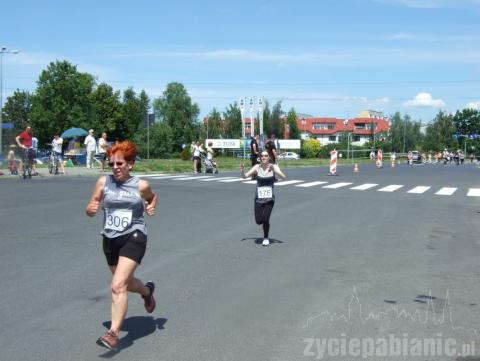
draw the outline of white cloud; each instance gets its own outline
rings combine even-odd
[[[398,33],[388,35],[387,38],[387,39],[392,41],[401,40],[413,40],[417,39],[417,36],[411,33],[402,32],[398,32]]]
[[[475,101],[477,102],[469,102],[466,106],[466,108],[470,109],[479,110],[480,110],[480,101]]]
[[[375,1],[387,4],[399,4],[410,8],[429,9],[444,8],[448,7],[452,8],[467,7],[477,7],[480,2],[479,0],[377,0]]]
[[[408,107],[425,108],[441,108],[445,106],[445,102],[441,99],[433,99],[433,98],[430,93],[421,92],[416,95],[415,98],[408,101],[403,104],[403,105]]]

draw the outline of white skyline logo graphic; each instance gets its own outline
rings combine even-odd
[[[394,321],[407,321],[417,323],[423,325],[449,325],[453,331],[461,331],[469,333],[476,337],[480,336],[478,330],[474,328],[465,328],[455,323],[451,304],[450,303],[450,295],[449,290],[446,291],[444,301],[432,295],[431,291],[426,295],[418,295],[414,301],[427,305],[424,310],[415,309],[414,313],[396,305],[392,305],[384,310],[377,312],[368,312],[364,310],[355,286],[353,287],[351,297],[347,305],[346,313],[324,311],[307,319],[303,327],[304,330],[312,327],[314,323],[321,321],[334,322],[342,322],[347,323],[360,321],[363,324],[372,321],[380,321],[386,319]],[[444,303],[441,307],[436,307],[435,303]]]

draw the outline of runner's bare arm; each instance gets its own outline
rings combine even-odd
[[[284,179],[286,178],[285,174],[281,171],[278,165],[274,164],[273,166],[273,170],[276,175],[281,178]]]
[[[258,165],[253,166],[246,174],[245,172],[245,168],[243,162],[240,167],[242,177],[245,179],[252,176],[252,175],[257,173],[258,167]]]
[[[99,209],[103,195],[103,190],[106,180],[106,176],[103,176],[98,179],[93,191],[92,194],[91,198],[85,210],[87,216],[91,217],[95,216]]]
[[[147,214],[147,215],[152,216],[155,214],[155,211],[157,203],[157,197],[156,195],[151,188],[149,182],[144,180],[140,180],[139,185],[140,194],[145,201],[145,210]]]

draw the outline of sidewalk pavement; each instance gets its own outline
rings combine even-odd
[[[60,169],[58,175],[50,174],[47,167],[37,168],[38,175],[31,178],[54,177],[98,177],[103,174],[109,174],[110,170],[108,167],[104,173],[98,168],[89,169],[84,166],[75,166],[73,167],[65,167],[66,174],[62,174]],[[19,178],[19,175],[10,175],[10,173],[6,167],[0,167],[0,171],[4,175],[0,175],[0,179],[15,178]]]

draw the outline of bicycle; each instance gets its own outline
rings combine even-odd
[[[23,155],[22,159],[23,163],[22,177],[23,179],[30,178],[32,177],[33,167],[34,153],[34,149],[32,148],[25,148],[27,149],[23,149]]]

